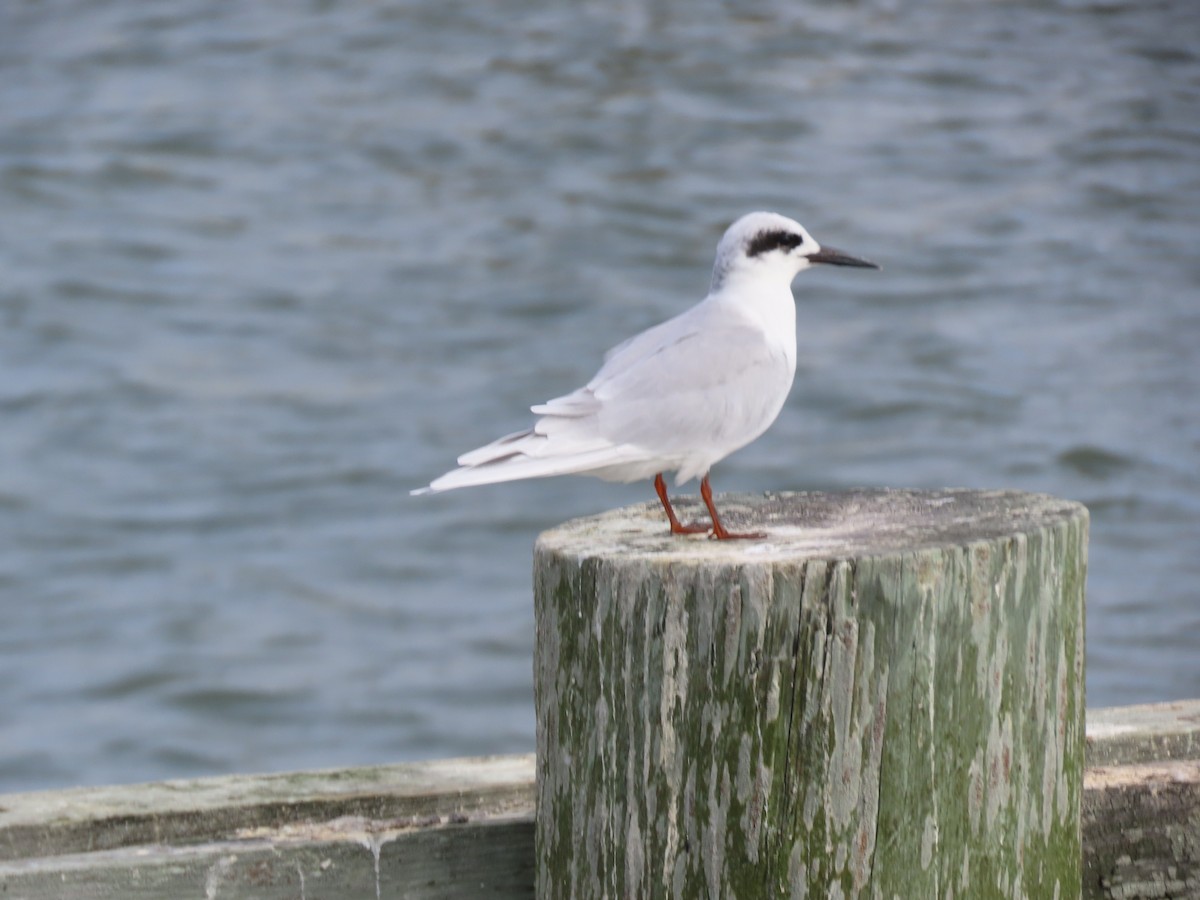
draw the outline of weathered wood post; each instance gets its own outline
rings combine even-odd
[[[667,536],[658,509],[648,504],[570,523],[541,535],[535,553],[537,757],[537,893],[540,898],[706,897],[1077,898],[1081,889],[1080,801],[1084,759],[1084,593],[1088,516],[1081,504],[1014,492],[866,491],[840,494],[788,494],[720,499],[735,528],[767,529],[769,541],[724,543]]]

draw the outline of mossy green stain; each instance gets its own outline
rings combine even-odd
[[[539,837],[557,840],[544,859],[561,889],[546,896],[624,896],[633,884],[650,896],[708,896],[715,880],[725,896],[791,895],[799,871],[815,897],[836,882],[845,894],[997,896],[1018,893],[1034,896],[1057,880],[1063,897],[1073,896],[1072,871],[1078,870],[1078,801],[1081,787],[1083,520],[1014,539],[856,561],[813,561],[771,568],[744,566],[717,575],[689,566],[646,566],[633,575],[595,561],[541,560],[542,569],[562,567],[548,604],[539,598],[539,636],[547,605],[562,669],[556,676],[560,746],[572,746],[572,795],[553,796],[552,830],[539,825]],[[1059,757],[1038,752],[1064,722],[1051,825],[1043,834],[1040,801],[1045,764]],[[852,764],[858,782],[832,798],[828,786],[848,773],[829,769]],[[1010,842],[1023,830],[1024,859],[1015,867],[996,835]],[[588,821],[604,823],[600,834],[578,833]],[[678,679],[678,693],[663,699],[664,683]],[[577,758],[587,747],[600,748],[602,759]],[[677,751],[665,761],[667,730]],[[682,639],[686,661],[666,638]],[[623,840],[632,832],[641,838],[636,849]],[[586,811],[576,809],[581,784]]]

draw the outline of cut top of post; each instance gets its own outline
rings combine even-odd
[[[949,546],[958,546],[1021,534],[1089,515],[1081,504],[1047,495],[1015,491],[950,489],[932,491],[867,489],[834,493],[796,492],[724,495],[717,500],[724,521],[732,530],[764,530],[768,536],[763,540],[716,541],[700,536],[672,536],[658,503],[641,504],[567,522],[540,535],[537,548],[577,557],[610,556],[700,562],[761,562],[803,558],[854,558]],[[700,503],[683,500],[675,503],[681,521],[689,522],[708,519]]]

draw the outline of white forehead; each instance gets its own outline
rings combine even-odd
[[[771,212],[752,212],[741,217],[728,227],[718,247],[718,254],[742,253],[750,242],[761,233],[775,231],[785,231],[801,235],[807,243],[812,241],[811,235],[796,221],[785,216]]]

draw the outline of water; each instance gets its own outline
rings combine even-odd
[[[407,496],[465,450],[527,423],[525,408],[587,380],[607,347],[700,298],[720,231],[742,211],[766,207],[799,217],[820,239],[884,263],[884,273],[811,272],[798,279],[801,369],[788,406],[770,433],[714,471],[717,490],[970,486],[1046,491],[1084,501],[1093,512],[1088,637],[1090,706],[1200,696],[1200,363],[1200,227],[1200,16],[1188,2],[762,4],[754,9],[676,2],[502,8],[443,0],[402,4],[154,4],[61,0],[0,6],[0,791],[524,750],[532,748],[530,549],[536,533],[566,518],[653,498],[649,486],[562,479],[419,498]]]

